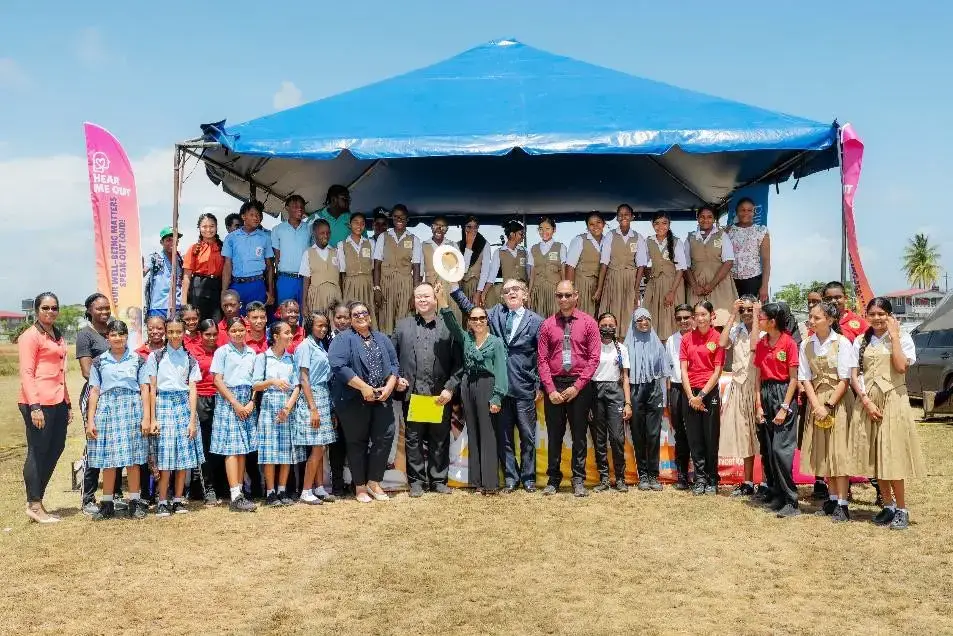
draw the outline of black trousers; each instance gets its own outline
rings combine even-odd
[[[245,470],[249,480],[249,494],[251,498],[263,498],[265,494],[263,475],[258,463],[258,453],[257,450],[246,455]]]
[[[585,482],[585,465],[587,450],[588,413],[592,400],[593,385],[590,381],[578,394],[575,399],[567,403],[555,404],[551,402],[547,394],[544,398],[544,413],[546,422],[548,443],[548,465],[547,469],[548,485],[559,487],[562,481],[561,461],[563,440],[568,422],[572,440],[571,468],[572,472],[572,484]],[[554,376],[555,389],[560,392],[573,385],[577,378],[568,376]]]
[[[709,485],[716,485],[718,481],[718,446],[720,431],[720,403],[718,386],[702,399],[707,411],[697,411],[689,406],[687,398],[685,398],[683,415],[695,474],[696,481],[700,480]],[[692,389],[693,395],[697,395],[701,387]]]
[[[596,463],[601,482],[609,481],[608,451],[611,447],[614,473],[617,481],[624,481],[625,473],[624,438],[622,411],[624,404],[624,394],[620,382],[593,382],[592,400],[590,408],[592,415],[590,434],[593,440]]]
[[[461,394],[468,439],[468,461],[469,483],[472,487],[493,490],[499,489],[499,460],[497,432],[494,422],[497,416],[489,413],[489,402],[493,392],[494,378],[491,374],[472,376],[466,374],[461,384]]]
[[[668,392],[668,405],[671,424],[674,433],[675,449],[675,457],[678,480],[688,482],[688,471],[690,455],[690,451],[684,418],[684,411],[687,405],[681,385],[673,385]]]
[[[402,403],[405,426],[405,450],[407,474],[409,484],[420,484],[426,488],[440,483],[447,484],[449,467],[450,421],[452,412],[448,405],[444,405],[442,422],[438,423],[430,423],[410,422],[406,420],[409,407],[409,398]]]
[[[500,414],[496,418],[498,429],[499,461],[503,466],[505,483],[509,486],[515,486],[518,482],[526,485],[535,484],[536,476],[536,433],[537,421],[535,400],[531,398],[503,397]],[[520,454],[519,463],[516,458],[514,428],[518,430]]]
[[[338,419],[337,436],[337,440],[328,447],[328,461],[330,468],[331,475],[332,491],[336,493],[343,493],[345,488],[344,473],[344,469],[347,457],[347,446],[344,428]]]
[[[221,319],[221,303],[222,283],[221,278],[212,278],[193,274],[191,281],[187,302],[197,308],[201,319],[211,319],[217,322]]]
[[[763,381],[761,387],[761,402],[766,422],[758,425],[758,435],[761,448],[762,466],[768,487],[774,499],[781,499],[785,502],[797,507],[798,503],[798,495],[793,476],[793,464],[795,451],[797,447],[797,410],[788,413],[784,423],[780,425],[774,424],[773,420],[785,398],[789,382]]]
[[[68,408],[65,401],[57,405],[42,407],[45,423],[42,429],[36,427],[32,422],[30,407],[25,404],[19,404],[19,409],[24,420],[26,432],[27,452],[23,469],[23,476],[28,504],[42,502],[48,485],[60,457],[64,449],[68,422]]]
[[[347,456],[353,482],[357,486],[364,486],[369,481],[381,482],[386,469],[389,452],[392,445],[395,432],[394,410],[391,401],[371,403],[358,399],[350,399],[339,406],[337,410],[342,429],[346,431]]]
[[[210,453],[211,438],[214,415],[215,396],[198,396],[196,412],[205,452],[205,461],[200,468],[206,489],[214,489],[217,494],[227,493],[229,489],[225,473],[224,456]]]
[[[659,478],[659,464],[663,392],[662,380],[648,382],[631,384],[631,394],[633,414],[630,426],[639,477]]]
[[[756,297],[758,297],[762,283],[762,274],[754,277],[746,279],[736,279],[734,280],[738,296],[749,295]]]

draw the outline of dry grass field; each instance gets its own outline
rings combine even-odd
[[[464,492],[412,500],[402,493],[389,502],[364,505],[349,501],[322,506],[260,510],[252,515],[229,514],[224,508],[196,509],[185,517],[94,523],[77,512],[78,496],[69,490],[69,461],[81,457],[81,427],[75,423],[63,458],[49,490],[47,504],[65,515],[63,523],[45,527],[27,523],[22,513],[23,424],[15,408],[17,378],[0,376],[0,566],[6,588],[0,600],[0,632],[78,634],[127,632],[178,634],[233,633],[446,634],[773,633],[953,633],[953,426],[946,422],[919,425],[930,468],[929,478],[910,485],[913,527],[907,532],[886,531],[861,521],[837,526],[808,514],[785,522],[727,496],[695,498],[668,488],[662,493],[601,494],[580,500],[564,495],[548,499],[526,494],[484,499]],[[872,488],[856,488],[855,517],[868,520],[874,511]]]

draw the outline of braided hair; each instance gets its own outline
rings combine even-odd
[[[675,238],[671,230],[670,222],[671,223],[670,215],[663,211],[658,211],[653,216],[652,220],[653,226],[655,221],[663,218],[669,221],[669,228],[666,235],[666,250],[670,261],[674,263],[675,261]]]
[[[214,240],[220,251],[223,244],[217,232],[218,221],[216,216],[211,213],[203,213],[198,217],[197,226],[199,229],[204,220],[209,220],[216,224],[216,233],[214,236]],[[198,240],[192,249],[193,258],[197,258],[199,254],[203,240],[200,231],[199,233]]]
[[[85,311],[84,316],[87,321],[92,322],[92,318],[91,309],[92,305],[99,299],[108,299],[104,294],[97,292],[90,295],[85,299],[84,303]]]
[[[858,353],[858,374],[862,376],[864,368],[864,353],[874,334],[874,330],[871,325],[861,337],[861,342]],[[877,307],[885,311],[887,314],[892,315],[892,305],[889,300],[883,297],[875,297],[866,305],[866,312],[869,313],[872,308]]]

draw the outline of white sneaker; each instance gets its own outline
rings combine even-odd
[[[99,513],[99,508],[98,504],[94,501],[90,501],[83,506],[82,511],[83,514],[89,516],[93,516]]]
[[[303,491],[299,499],[303,503],[310,505],[320,505],[323,503],[321,499],[316,496],[311,490]]]

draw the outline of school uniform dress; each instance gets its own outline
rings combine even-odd
[[[402,236],[397,236],[396,231],[392,228],[381,235],[375,246],[374,260],[381,263],[380,285],[382,289],[383,302],[378,319],[378,327],[383,333],[391,334],[398,320],[408,314],[413,293],[413,265],[422,263],[421,241],[407,229]]]
[[[527,255],[525,250],[521,245],[512,250],[508,246],[504,245],[494,251],[490,259],[485,261],[485,265],[478,288],[483,293],[484,307],[489,308],[501,302],[501,292],[502,282],[511,278],[528,283],[527,268]]]
[[[156,378],[156,400],[155,413],[159,428],[156,444],[156,469],[163,471],[174,471],[195,468],[204,462],[204,453],[201,434],[196,435],[195,439],[188,439],[188,429],[191,415],[189,407],[189,384],[201,381],[201,371],[193,357],[182,347],[177,349],[167,346],[149,354],[143,370],[149,378]]]
[[[373,280],[373,254],[376,246],[374,240],[367,238],[362,238],[356,243],[351,235],[344,240],[338,243],[337,250],[340,272],[344,275],[343,282],[342,299],[345,303],[353,301],[358,301],[365,305],[369,311],[372,324],[377,324],[377,315],[374,301]]]
[[[617,228],[603,238],[600,257],[600,263],[607,266],[600,311],[608,311],[616,317],[618,338],[625,334],[625,327],[634,312],[639,283],[636,279],[637,269],[635,263],[639,244],[646,240],[632,228],[624,236]]]
[[[92,361],[110,349],[106,338],[89,324],[77,333],[76,340],[76,359],[88,358]],[[91,466],[87,457],[84,463],[84,468],[82,494],[82,502],[84,506],[95,499],[95,494],[98,488],[100,472],[98,468]],[[87,421],[87,415],[89,384],[88,379],[83,385],[79,398],[79,404],[81,420],[84,426]],[[121,476],[117,476],[117,486],[121,486]],[[114,492],[120,492],[121,488],[115,488]],[[88,440],[86,452],[88,454]]]
[[[296,409],[292,408],[285,422],[279,422],[277,418],[280,411],[286,404],[295,386],[299,384],[299,374],[293,355],[285,351],[279,359],[270,348],[256,356],[253,377],[255,384],[266,380],[285,379],[291,388],[283,391],[275,387],[268,387],[262,394],[258,418],[258,464],[292,465],[306,458],[306,454],[294,446],[292,440],[292,429],[294,424]]]
[[[239,229],[227,234],[223,241],[222,256],[232,261],[232,271],[231,288],[240,295],[243,315],[249,302],[258,301],[264,303],[267,299],[267,289],[265,279],[266,259],[272,259],[274,255],[270,234],[266,232],[260,227],[249,233],[241,226]]]
[[[311,310],[326,310],[332,303],[343,299],[339,283],[340,277],[340,268],[338,256],[338,249],[333,247],[320,248],[316,245],[308,249],[302,257],[299,274],[308,280],[307,295],[305,306]]]
[[[96,439],[87,440],[87,461],[91,467],[99,469],[116,468],[144,464],[148,459],[148,442],[142,431],[143,407],[139,385],[149,383],[148,375],[141,373],[143,366],[138,355],[126,349],[120,358],[116,359],[110,351],[97,356],[90,370],[89,387],[100,389],[96,412],[93,417],[98,434]]]
[[[438,298],[438,306],[441,300],[445,303],[449,303],[449,291],[452,283],[440,277],[437,273],[434,267],[434,260],[433,255],[439,245],[431,239],[422,243],[422,256],[421,269],[424,281],[434,285],[440,281],[442,290]],[[449,241],[444,240],[443,244],[450,245]]]
[[[597,289],[600,266],[602,243],[594,238],[590,232],[586,232],[575,237],[571,242],[567,253],[566,264],[575,268],[574,286],[578,293],[578,309],[594,317],[597,315],[599,304],[590,299]]]
[[[872,421],[860,401],[856,401],[851,422],[851,455],[857,464],[849,474],[870,475],[883,480],[901,480],[926,476],[926,470],[916,425],[907,392],[905,374],[898,373],[893,367],[891,360],[892,347],[897,346],[888,333],[880,337],[872,335],[868,344],[863,348],[864,337],[854,340],[854,348],[857,353],[863,388],[884,417],[879,423]],[[909,364],[916,362],[916,352],[911,336],[901,333],[899,345]]]
[[[609,448],[612,454],[612,465],[617,482],[625,482],[625,458],[624,451],[625,437],[623,425],[622,412],[625,402],[623,389],[621,385],[622,369],[630,369],[630,363],[627,348],[614,341],[607,343],[601,343],[599,362],[592,380],[594,389],[592,394],[590,434],[593,441],[595,458],[601,482],[609,482]]]
[[[813,409],[808,401],[806,409],[806,418],[801,445],[801,471],[817,476],[830,477],[849,476],[853,467],[849,439],[854,400],[852,390],[848,387],[832,412],[833,422],[832,426],[818,427],[816,423]],[[840,381],[850,381],[851,369],[857,366],[856,352],[848,339],[832,330],[825,341],[821,342],[816,334],[801,343],[799,357],[798,381],[811,383],[820,403],[827,405]]]
[[[773,347],[768,344],[768,335],[762,336],[757,345],[754,364],[761,376],[761,404],[766,423],[758,425],[759,442],[764,476],[771,500],[798,508],[798,497],[793,475],[794,454],[797,447],[797,410],[792,406],[781,425],[775,424],[773,420],[784,402],[789,382],[789,370],[799,366],[798,347],[790,335],[783,332]]]
[[[653,235],[646,238],[637,248],[636,265],[648,268],[645,295],[642,305],[651,313],[655,330],[660,339],[667,340],[677,329],[674,316],[676,306],[684,302],[684,288],[675,289],[673,305],[665,305],[664,300],[667,294],[672,290],[677,273],[686,269],[684,245],[680,239],[673,237],[673,254],[669,254],[666,238],[660,241]]]
[[[564,266],[567,256],[567,250],[564,244],[551,239],[550,241],[543,241],[531,247],[527,256],[527,263],[533,273],[533,281],[529,301],[529,308],[541,316],[546,317],[555,314],[558,309],[555,297],[555,291],[558,284],[563,278]]]
[[[762,242],[769,234],[766,226],[753,224],[747,227],[732,225],[725,231],[731,242],[735,256],[731,272],[738,296],[747,295],[758,296],[762,283],[763,266],[760,251]]]
[[[695,485],[716,486],[718,482],[718,466],[721,405],[718,382],[710,390],[702,399],[706,411],[697,411],[690,406],[683,390],[681,407],[686,429],[695,476]],[[696,329],[682,336],[679,358],[681,362],[688,362],[687,368],[689,383],[693,395],[697,396],[706,385],[718,366],[724,366],[724,351],[719,345],[720,334],[711,327],[704,335]]]
[[[244,455],[256,451],[258,446],[257,423],[257,412],[253,411],[246,420],[241,420],[236,414],[230,403],[220,394],[216,394],[210,449],[212,453],[224,456],[235,456]],[[216,349],[210,368],[211,373],[221,375],[224,383],[240,404],[247,404],[251,400],[254,368],[257,353],[246,346],[240,350],[230,343]]]
[[[337,433],[331,418],[331,405],[329,384],[331,377],[331,368],[327,353],[323,347],[312,338],[307,338],[295,351],[295,363],[298,369],[308,369],[309,384],[301,383],[301,391],[311,391],[320,420],[318,429],[311,426],[309,406],[306,398],[299,396],[296,415],[292,429],[292,444],[297,447],[326,446],[337,441]]]
[[[214,422],[214,416],[217,392],[213,382],[214,378],[211,369],[215,351],[210,351],[200,344],[185,347],[196,361],[201,373],[201,379],[196,383],[197,399],[197,405],[196,409],[199,428],[202,438],[203,449],[210,449]],[[221,457],[206,457],[201,467],[206,489],[214,489],[222,493],[227,485],[223,463]]]
[[[732,244],[723,230],[714,228],[706,235],[699,230],[689,233],[686,244],[686,265],[692,272],[696,282],[700,285],[706,285],[713,281],[722,265],[729,262],[733,263],[735,256]],[[688,302],[693,306],[701,300],[708,300],[716,310],[720,309],[730,312],[738,296],[730,271],[707,296],[697,296],[691,286],[687,284]]]
[[[684,398],[680,361],[680,352],[682,337],[681,332],[677,331],[665,341],[665,347],[672,364],[672,373],[670,386],[666,398],[667,405],[669,410],[669,419],[674,433],[675,461],[678,481],[684,484],[688,483],[688,470],[690,455],[690,449],[684,419],[684,408],[687,408],[687,403]]]
[[[463,409],[468,433],[468,473],[470,486],[493,491],[499,489],[499,458],[497,434],[495,423],[496,415],[490,413],[489,405],[501,406],[508,389],[506,357],[506,347],[502,339],[489,332],[482,346],[478,346],[472,334],[463,330],[450,309],[440,309],[441,316],[456,341],[463,342],[463,364],[459,372],[462,376],[460,384]]]
[[[754,356],[751,350],[751,334],[743,323],[738,322],[730,328],[729,335],[732,358],[731,384],[727,392],[722,410],[719,443],[719,454],[724,457],[739,458],[754,457],[758,452]]]
[[[208,241],[203,240],[194,244],[186,251],[183,261],[184,270],[191,273],[187,302],[198,309],[201,319],[219,320],[221,316],[220,306],[222,287],[222,276],[224,265],[220,242],[216,240]]]

